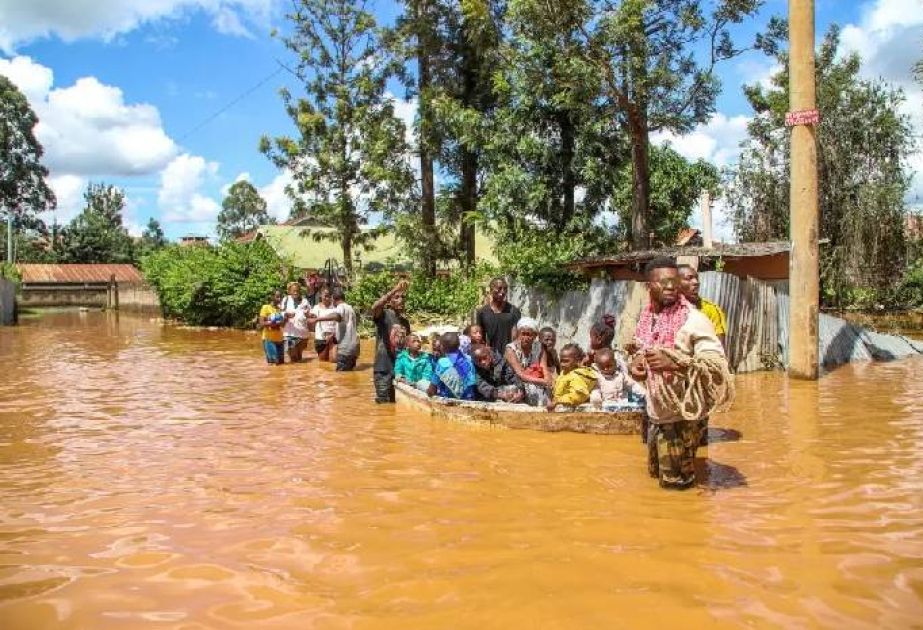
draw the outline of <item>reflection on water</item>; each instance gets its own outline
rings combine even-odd
[[[920,627],[923,606],[923,360],[853,365],[836,370],[820,383],[789,383],[778,372],[741,376],[735,411],[712,418],[713,438],[700,465],[708,481],[698,492],[663,492],[646,474],[643,448],[635,437],[516,432],[443,423],[373,403],[367,356],[363,371],[342,375],[316,363],[280,368],[264,365],[255,334],[162,327],[139,318],[59,312],[0,333],[0,628],[364,628],[531,627],[554,628],[659,627],[681,619],[683,626]]]

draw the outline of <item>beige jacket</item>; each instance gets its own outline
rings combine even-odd
[[[676,334],[674,344],[675,349],[691,357],[698,356],[707,353],[713,353],[725,358],[724,349],[716,334],[713,324],[702,312],[692,308],[686,321]],[[684,419],[674,411],[659,404],[648,395],[647,400],[647,411],[651,422],[658,424],[665,424]],[[677,391],[681,396],[683,379],[673,379]]]

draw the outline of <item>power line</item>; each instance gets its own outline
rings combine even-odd
[[[283,71],[285,68],[280,65],[280,67],[243,92],[188,131],[178,138],[178,143],[183,141],[215,119],[222,114],[257,90]]]

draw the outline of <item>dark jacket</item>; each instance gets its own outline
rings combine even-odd
[[[497,388],[505,386],[515,386],[522,390],[522,382],[512,368],[498,352],[492,350],[493,358],[493,366],[488,371],[475,364],[477,381],[476,388],[476,399],[479,400],[492,402],[497,400]]]

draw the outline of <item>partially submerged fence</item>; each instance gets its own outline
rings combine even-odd
[[[739,373],[782,367],[787,364],[788,348],[788,281],[764,281],[718,272],[701,272],[701,295],[721,305],[728,317],[727,351],[731,367]],[[521,308],[523,312],[558,331],[559,345],[572,341],[588,347],[590,326],[608,312],[617,318],[617,340],[622,345],[632,338],[641,309],[647,299],[647,292],[643,282],[593,279],[589,291],[569,291],[555,298],[536,290],[513,285],[510,300]],[[872,332],[835,317],[821,313],[819,321],[819,342],[820,360],[826,369],[855,360],[890,359],[923,353],[923,344],[903,337]]]

